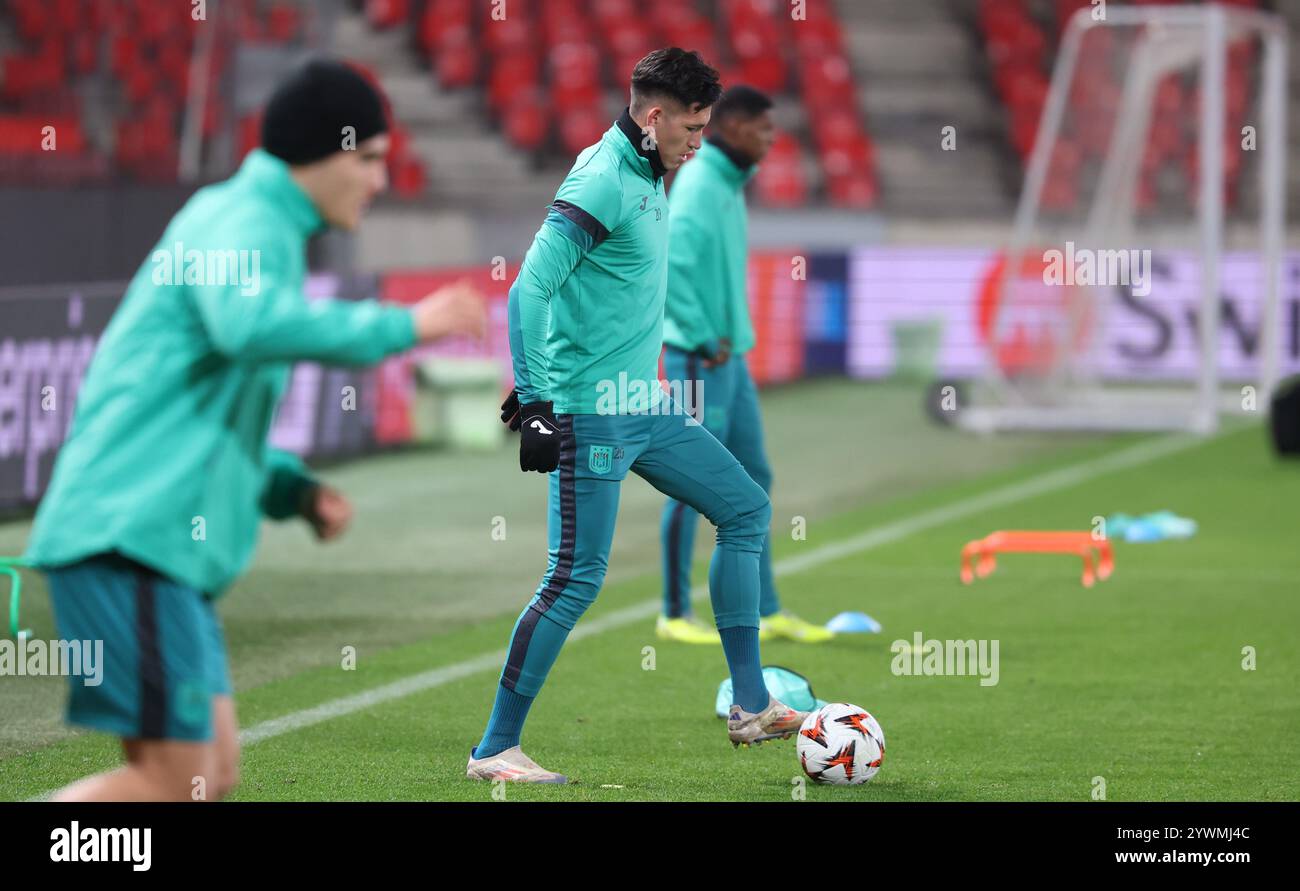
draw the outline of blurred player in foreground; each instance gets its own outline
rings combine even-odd
[[[664,493],[692,505],[717,526],[717,544],[710,571],[710,593],[735,693],[728,723],[729,738],[738,746],[794,733],[805,716],[771,697],[762,678],[758,641],[759,559],[771,514],[767,496],[729,452],[660,388],[658,377],[668,259],[668,209],[661,177],[697,149],[720,91],[716,72],[696,54],[673,47],[648,54],[633,71],[630,106],[596,144],[582,151],[563,183],[509,293],[509,320],[516,389],[503,407],[503,419],[521,431],[520,469],[549,473],[549,562],[546,574],[516,623],[488,725],[466,768],[474,779],[563,783],[567,777],[542,768],[524,754],[519,743],[526,716],[571,629],[596,597],[605,575],[623,477],[632,470]]]
[[[250,153],[234,177],[198,191],[170,222],[152,256],[138,270],[99,345],[79,394],[72,424],[36,518],[26,558],[46,572],[61,640],[104,640],[103,683],[91,687],[72,677],[68,721],[121,737],[126,765],[82,780],[56,794],[62,800],[152,800],[221,799],[238,782],[238,732],[224,639],[214,602],[251,560],[262,514],[275,520],[302,516],[322,541],[337,537],[347,526],[353,510],[341,493],[314,480],[296,456],[267,447],[268,430],[294,361],[363,365],[447,335],[482,336],[486,319],[481,297],[465,284],[440,289],[410,308],[374,302],[306,301],[303,292],[307,239],[326,226],[354,230],[372,199],[386,187],[387,122],[382,98],[364,78],[343,63],[320,60],[309,62],[278,86],[265,111],[261,148]]]
[[[764,446],[757,390],[744,358],[755,342],[747,300],[748,229],[744,189],[776,138],[769,97],[750,87],[739,85],[728,89],[713,110],[708,140],[675,179],[669,200],[671,211],[669,269],[664,328],[664,373],[667,380],[682,380],[689,389],[699,382],[699,401],[691,400],[696,419],[732,452],[753,480],[770,493],[772,474]],[[690,599],[690,575],[698,514],[688,503],[669,497],[660,526],[663,549],[664,607],[656,627],[658,637],[690,643],[720,643],[719,633],[694,617]],[[770,532],[765,536],[760,561],[760,641],[778,637],[815,644],[833,638],[834,633],[782,610],[772,575]]]

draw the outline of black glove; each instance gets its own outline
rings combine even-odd
[[[520,404],[517,391],[513,391],[502,406],[502,421],[508,423],[511,429],[521,431],[520,459],[521,470],[548,473],[556,469],[559,461],[561,435],[554,415],[552,401]]]
[[[518,431],[520,428],[520,421],[518,414],[520,407],[517,390],[513,390],[501,407],[502,412],[501,417],[501,421],[508,424],[511,431]]]

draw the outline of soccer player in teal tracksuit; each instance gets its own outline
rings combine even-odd
[[[691,404],[698,421],[729,449],[753,479],[770,493],[772,474],[765,450],[756,388],[744,358],[755,342],[747,300],[747,215],[744,188],[771,147],[775,135],[770,98],[750,87],[739,85],[728,89],[714,108],[708,141],[675,178],[669,201],[671,212],[668,282],[664,330],[664,374],[669,381],[682,381],[683,391],[698,392],[699,404]],[[669,497],[662,516],[664,607],[656,628],[658,637],[692,643],[719,643],[718,633],[694,618],[690,600],[690,574],[698,513],[688,502]],[[808,623],[781,608],[772,574],[770,534],[765,535],[760,562],[760,640],[782,637],[805,642],[822,642],[835,636],[828,629]]]
[[[261,518],[305,517],[323,541],[336,537],[347,526],[352,508],[340,493],[315,481],[295,456],[268,447],[267,434],[294,360],[364,365],[451,333],[482,334],[485,316],[481,298],[464,284],[442,290],[411,308],[374,302],[306,301],[303,293],[306,239],[327,225],[355,229],[369,201],[384,188],[388,134],[382,100],[365,79],[341,63],[313,60],[278,87],[264,114],[263,147],[250,153],[234,178],[198,191],[171,221],[151,256],[138,270],[97,349],[78,396],[72,423],[37,515],[25,558],[46,572],[60,640],[103,640],[102,683],[91,687],[72,677],[68,721],[122,738],[127,764],[62,789],[62,800],[218,799],[237,782],[238,736],[223,633],[214,602],[251,560]],[[207,254],[237,262],[215,274]],[[356,148],[341,151],[344,128],[352,128]]]
[[[690,504],[717,526],[717,543],[709,575],[712,601],[735,691],[727,731],[736,745],[792,735],[805,717],[769,695],[762,678],[758,642],[759,557],[771,514],[767,496],[723,446],[660,389],[658,378],[668,257],[669,214],[661,177],[697,148],[719,90],[716,73],[695,53],[673,48],[652,52],[633,71],[630,107],[596,144],[582,151],[563,183],[510,291],[508,309],[516,389],[503,407],[503,419],[521,431],[520,469],[549,472],[549,564],[541,583],[515,625],[488,724],[466,767],[469,778],[531,782],[566,782],[565,776],[541,768],[520,750],[524,720],[570,630],[596,597],[605,574],[622,480],[631,470],[668,495]]]

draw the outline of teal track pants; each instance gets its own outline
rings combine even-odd
[[[665,377],[671,381],[682,381],[682,392],[694,394],[686,403],[696,417],[736,458],[751,478],[767,492],[771,491],[772,473],[765,449],[757,389],[743,356],[735,356],[719,366],[707,369],[699,356],[666,346],[663,359]],[[663,615],[674,618],[690,614],[691,567],[699,513],[689,502],[669,496],[661,518],[663,577]],[[764,536],[760,562],[760,615],[770,615],[781,609],[772,571],[770,534]]]
[[[770,520],[770,505],[763,487],[753,481],[732,453],[674,402],[663,399],[660,414],[622,415],[558,415],[561,438],[560,467],[549,476],[549,557],[547,573],[515,625],[501,681],[505,687],[527,697],[537,695],[569,631],[596,598],[604,579],[615,526],[621,482],[631,470],[663,493],[694,508],[717,527],[717,541],[710,568],[710,593],[717,627],[758,627],[759,563]]]

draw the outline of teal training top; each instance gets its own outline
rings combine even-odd
[[[657,405],[662,392],[657,383],[667,272],[669,221],[659,156],[626,111],[598,142],[583,151],[562,183],[510,289],[508,305],[510,343],[516,384],[521,402],[552,401],[557,414],[634,413]],[[611,399],[612,392],[627,394],[629,398]]]
[[[262,514],[277,519],[293,516],[311,479],[296,456],[267,447],[267,436],[294,360],[366,365],[414,345],[416,337],[409,309],[375,302],[305,301],[305,242],[324,223],[311,200],[292,178],[287,164],[261,150],[254,150],[231,179],[199,190],[171,221],[158,244],[136,273],[98,346],[81,387],[67,439],[58,455],[50,484],[37,512],[25,559],[46,569],[112,549],[200,590],[217,596],[251,560]]]
[[[717,351],[720,338],[729,338],[733,354],[742,355],[754,347],[755,339],[747,299],[747,214],[744,186],[757,170],[733,150],[712,138],[676,176],[669,198],[672,216],[664,342],[679,349],[711,356]]]

